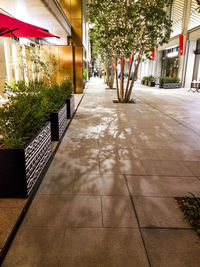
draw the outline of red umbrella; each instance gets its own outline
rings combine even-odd
[[[17,37],[36,38],[55,37],[59,38],[58,37],[48,32],[49,31],[45,29],[40,27],[35,26],[31,24],[26,23],[14,18],[3,14],[0,14],[0,36],[7,37]]]

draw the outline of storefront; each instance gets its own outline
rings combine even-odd
[[[162,59],[161,76],[164,77],[176,77],[178,76],[179,62],[179,46],[176,46],[176,47],[168,49],[162,51]]]

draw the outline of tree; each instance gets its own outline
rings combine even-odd
[[[196,0],[196,1],[198,5],[197,10],[199,14],[200,12],[200,0]]]
[[[167,42],[170,38],[171,28],[172,24],[167,14],[168,14],[167,9],[171,3],[171,0],[107,0],[103,1],[99,0],[91,0],[88,6],[88,12],[90,20],[94,26],[93,28],[96,35],[94,42],[97,48],[97,51],[106,51],[111,55],[115,55],[115,65],[120,60],[121,73],[120,78],[120,83],[118,86],[117,71],[116,67],[116,81],[117,95],[119,102],[130,102],[134,83],[137,74],[138,68],[143,56],[149,57],[153,49]],[[124,61],[127,56],[131,58],[127,83],[125,88],[124,84]],[[134,62],[134,72],[131,81],[131,70]]]

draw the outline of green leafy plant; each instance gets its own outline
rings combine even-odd
[[[143,76],[142,81],[147,81],[148,77],[147,76]]]
[[[197,198],[194,194],[190,193],[191,196],[188,196],[175,198],[178,203],[181,210],[184,214],[186,220],[187,219],[190,223],[192,227],[199,237],[200,239],[200,198]]]
[[[167,83],[179,83],[180,81],[181,80],[177,77],[160,77],[160,81],[159,79],[160,84]]]
[[[47,118],[45,107],[42,96],[40,96],[25,94],[17,94],[17,95],[9,97],[9,102],[5,103],[0,109],[0,128],[1,144],[6,148],[20,148],[24,147],[27,143],[38,131],[40,129],[44,126]]]
[[[15,83],[9,84],[6,85],[6,92],[8,95],[8,102],[3,105],[0,109],[0,148],[2,145],[6,148],[20,148],[24,147],[27,143],[37,132],[40,129],[44,126],[46,121],[49,119],[50,113],[57,111],[65,104],[66,99],[68,99],[72,92],[72,86],[69,80],[65,79],[60,85],[54,84],[50,86],[46,84],[41,81],[31,81],[27,86],[24,81],[19,81]]]
[[[54,84],[49,87],[45,88],[44,92],[43,93],[45,101],[46,99],[47,107],[47,113],[50,114],[50,113],[58,111],[65,103],[67,99],[69,99],[70,96],[72,92],[72,86],[70,81],[66,79],[61,83],[61,85],[60,86],[56,84]]]
[[[88,74],[87,69],[84,69],[83,74],[83,81],[86,82],[87,80],[87,76]]]
[[[147,81],[150,82],[154,82],[155,80],[154,76],[150,75],[152,76],[147,77]]]

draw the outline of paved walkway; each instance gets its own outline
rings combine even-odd
[[[138,86],[135,92],[136,98],[136,104],[114,104],[115,90],[106,90],[101,80],[97,78],[90,81],[89,87],[50,167],[3,263],[3,267],[143,267],[147,266],[188,267],[200,267],[200,241],[183,217],[173,197],[184,196],[190,191],[200,197],[200,94],[187,92],[183,89],[175,90],[154,89]]]

